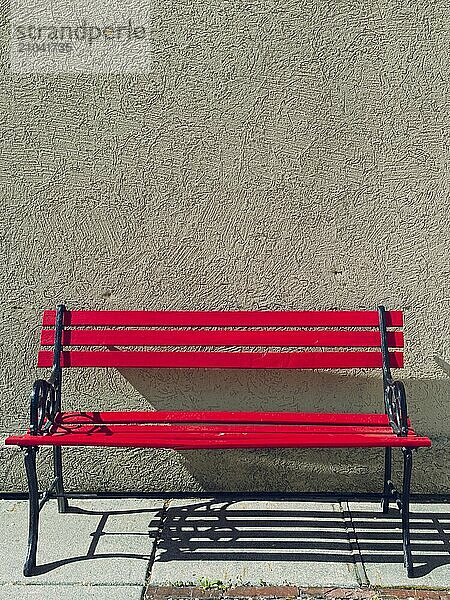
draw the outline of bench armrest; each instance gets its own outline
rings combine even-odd
[[[34,382],[30,400],[30,435],[41,435],[47,431],[54,422],[56,402],[56,391],[52,381],[48,381],[41,379]]]
[[[408,435],[408,418],[406,396],[405,388],[402,382],[388,379],[385,384],[384,392],[385,408],[390,424],[397,435],[404,437]]]

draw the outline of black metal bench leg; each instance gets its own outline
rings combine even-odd
[[[403,448],[404,462],[403,480],[401,508],[403,540],[404,562],[407,571],[408,578],[413,576],[413,564],[410,543],[409,508],[410,496],[410,488],[412,468],[412,450],[409,448]]]
[[[384,481],[383,498],[381,503],[382,509],[383,514],[387,514],[389,510],[389,501],[392,497],[392,448],[386,446],[385,451],[385,458]]]
[[[54,474],[56,479],[56,489],[58,505],[58,513],[64,513],[68,512],[69,508],[68,501],[64,494],[65,494],[64,490],[62,468],[62,456],[61,447],[55,446],[53,448]]]
[[[36,565],[36,557],[38,537],[39,515],[39,497],[37,476],[36,467],[36,459],[37,447],[27,447],[25,451],[25,466],[29,490],[29,525],[28,546],[26,559],[23,571],[24,576],[27,577],[32,575]]]

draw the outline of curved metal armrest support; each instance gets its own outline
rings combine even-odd
[[[56,391],[54,386],[51,382],[40,379],[34,382],[30,400],[30,435],[41,435],[47,431],[54,421],[56,410]]]
[[[389,419],[390,424],[397,435],[403,437],[408,435],[408,418],[406,396],[405,388],[402,382],[393,380],[392,379],[387,381],[384,391],[385,409]]]

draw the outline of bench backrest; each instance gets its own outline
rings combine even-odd
[[[39,352],[38,367],[49,367],[58,363],[60,367],[173,368],[237,368],[278,369],[379,368],[383,366],[383,353],[388,367],[403,367],[403,333],[399,330],[403,325],[403,316],[401,311],[370,311],[228,311],[224,312],[172,311],[68,311],[59,306],[58,311],[44,311],[41,344],[45,349]]]

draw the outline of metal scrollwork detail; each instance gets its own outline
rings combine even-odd
[[[389,420],[390,425],[392,426],[395,433],[400,436],[407,436],[408,432],[408,423],[406,397],[405,389],[403,383],[396,381],[391,381],[386,385],[384,395],[386,410]]]
[[[45,380],[37,380],[34,384],[31,396],[30,417],[30,435],[41,435],[50,427],[54,420],[56,412],[56,406],[55,399],[56,395],[54,386]]]

